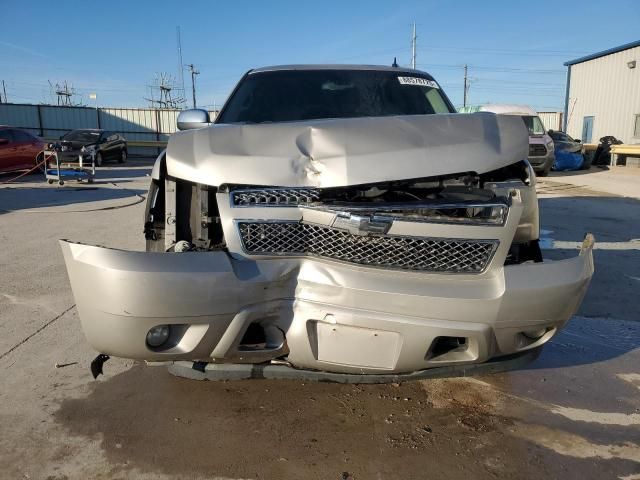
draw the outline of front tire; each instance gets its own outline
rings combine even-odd
[[[43,163],[44,159],[44,155],[41,151],[36,157],[35,162],[36,169],[34,171],[42,173],[45,171],[46,165]]]
[[[126,149],[122,149],[120,155],[119,160],[118,158],[118,163],[125,163],[127,159],[127,151]]]

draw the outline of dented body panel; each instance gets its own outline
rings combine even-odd
[[[94,348],[109,355],[150,360],[197,360],[227,362],[252,362],[260,359],[237,348],[243,332],[252,321],[269,322],[285,332],[287,360],[296,367],[341,372],[379,373],[410,372],[436,366],[481,362],[494,357],[529,350],[546,342],[574,313],[584,295],[593,271],[591,245],[573,259],[529,265],[500,266],[478,276],[467,277],[388,272],[313,259],[238,261],[223,252],[173,254],[130,252],[61,242],[85,335]],[[159,324],[183,324],[189,327],[171,350],[151,352],[145,344],[145,335],[150,328]],[[443,336],[468,338],[467,348],[430,358],[429,349],[435,338]],[[542,329],[545,333],[535,341],[522,333]]]
[[[532,350],[546,343],[578,309],[593,273],[592,238],[588,236],[578,257],[558,262],[543,261],[539,245],[539,217],[533,169],[527,160],[528,132],[520,118],[483,113],[471,114],[442,113],[257,123],[220,124],[174,134],[153,168],[144,224],[147,252],[133,252],[60,241],[85,336],[94,348],[103,354],[153,361],[198,361],[220,363],[284,362],[296,368],[337,373],[366,374],[409,373],[435,367],[472,364]],[[428,96],[440,87],[424,73],[416,81]],[[350,87],[327,82],[330,93]],[[438,96],[442,108],[447,97]]]
[[[192,131],[179,132],[172,136],[167,149],[167,172],[171,176],[199,183],[216,186],[227,183],[254,185],[303,186],[329,187],[370,183],[401,179],[427,177],[471,171],[481,174],[503,167],[527,156],[527,130],[519,118],[482,113],[469,115],[451,114],[339,119],[252,125],[223,125]]]

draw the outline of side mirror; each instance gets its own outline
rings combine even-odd
[[[202,109],[190,109],[181,112],[178,116],[177,121],[177,128],[180,130],[196,129],[205,127],[211,124],[208,112]]]
[[[9,140],[5,138],[0,138],[0,145],[5,145],[9,143]]]
[[[581,140],[579,139],[575,139],[573,140],[577,143],[581,143]]]

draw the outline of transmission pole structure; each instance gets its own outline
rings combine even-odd
[[[182,93],[184,96],[184,69],[182,55],[181,39],[181,35],[180,26],[176,26],[177,38],[177,42],[178,62],[180,78]]]
[[[2,88],[4,95],[4,100],[3,102],[2,97],[0,94],[0,103],[8,103],[6,91],[5,82],[6,81],[2,80]]]
[[[412,69],[416,69],[416,42],[417,38],[416,33],[416,25],[414,21],[413,25],[412,42]]]
[[[189,69],[191,73],[192,85],[193,107],[194,108],[196,108],[196,93],[195,80],[195,76],[200,74],[200,73],[197,69],[196,71],[194,64],[190,64],[186,65]]]
[[[464,66],[464,81],[463,102],[463,106],[466,107],[467,105],[467,97],[469,85],[468,80],[468,67],[466,63]]]

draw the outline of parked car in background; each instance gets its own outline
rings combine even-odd
[[[32,168],[43,158],[42,153],[45,143],[41,138],[21,129],[7,126],[0,126],[0,172],[6,172]]]
[[[588,169],[591,164],[591,159],[588,160],[583,154],[584,148],[580,140],[573,139],[570,135],[560,131],[549,130],[547,133],[553,140],[554,144],[555,160],[553,170],[571,170]]]
[[[95,154],[96,166],[102,166],[103,162],[107,160],[116,160],[120,163],[124,163],[128,155],[127,143],[125,138],[116,132],[99,129],[79,129],[68,132],[60,138],[61,150],[61,162],[66,163],[75,162],[81,154],[88,160]]]
[[[540,176],[546,176],[552,168],[555,160],[555,154],[553,141],[547,133],[543,124],[536,111],[527,105],[497,104],[488,104],[474,107],[465,107],[459,110],[463,113],[469,113],[481,111],[492,112],[497,114],[516,115],[521,117],[525,124],[529,132],[529,150],[528,159],[535,171]]]
[[[561,150],[565,150],[569,151],[573,153],[582,153],[583,149],[583,146],[580,140],[574,139],[569,135],[563,132],[559,131],[549,130],[548,134],[554,142],[554,148],[556,151]]]

